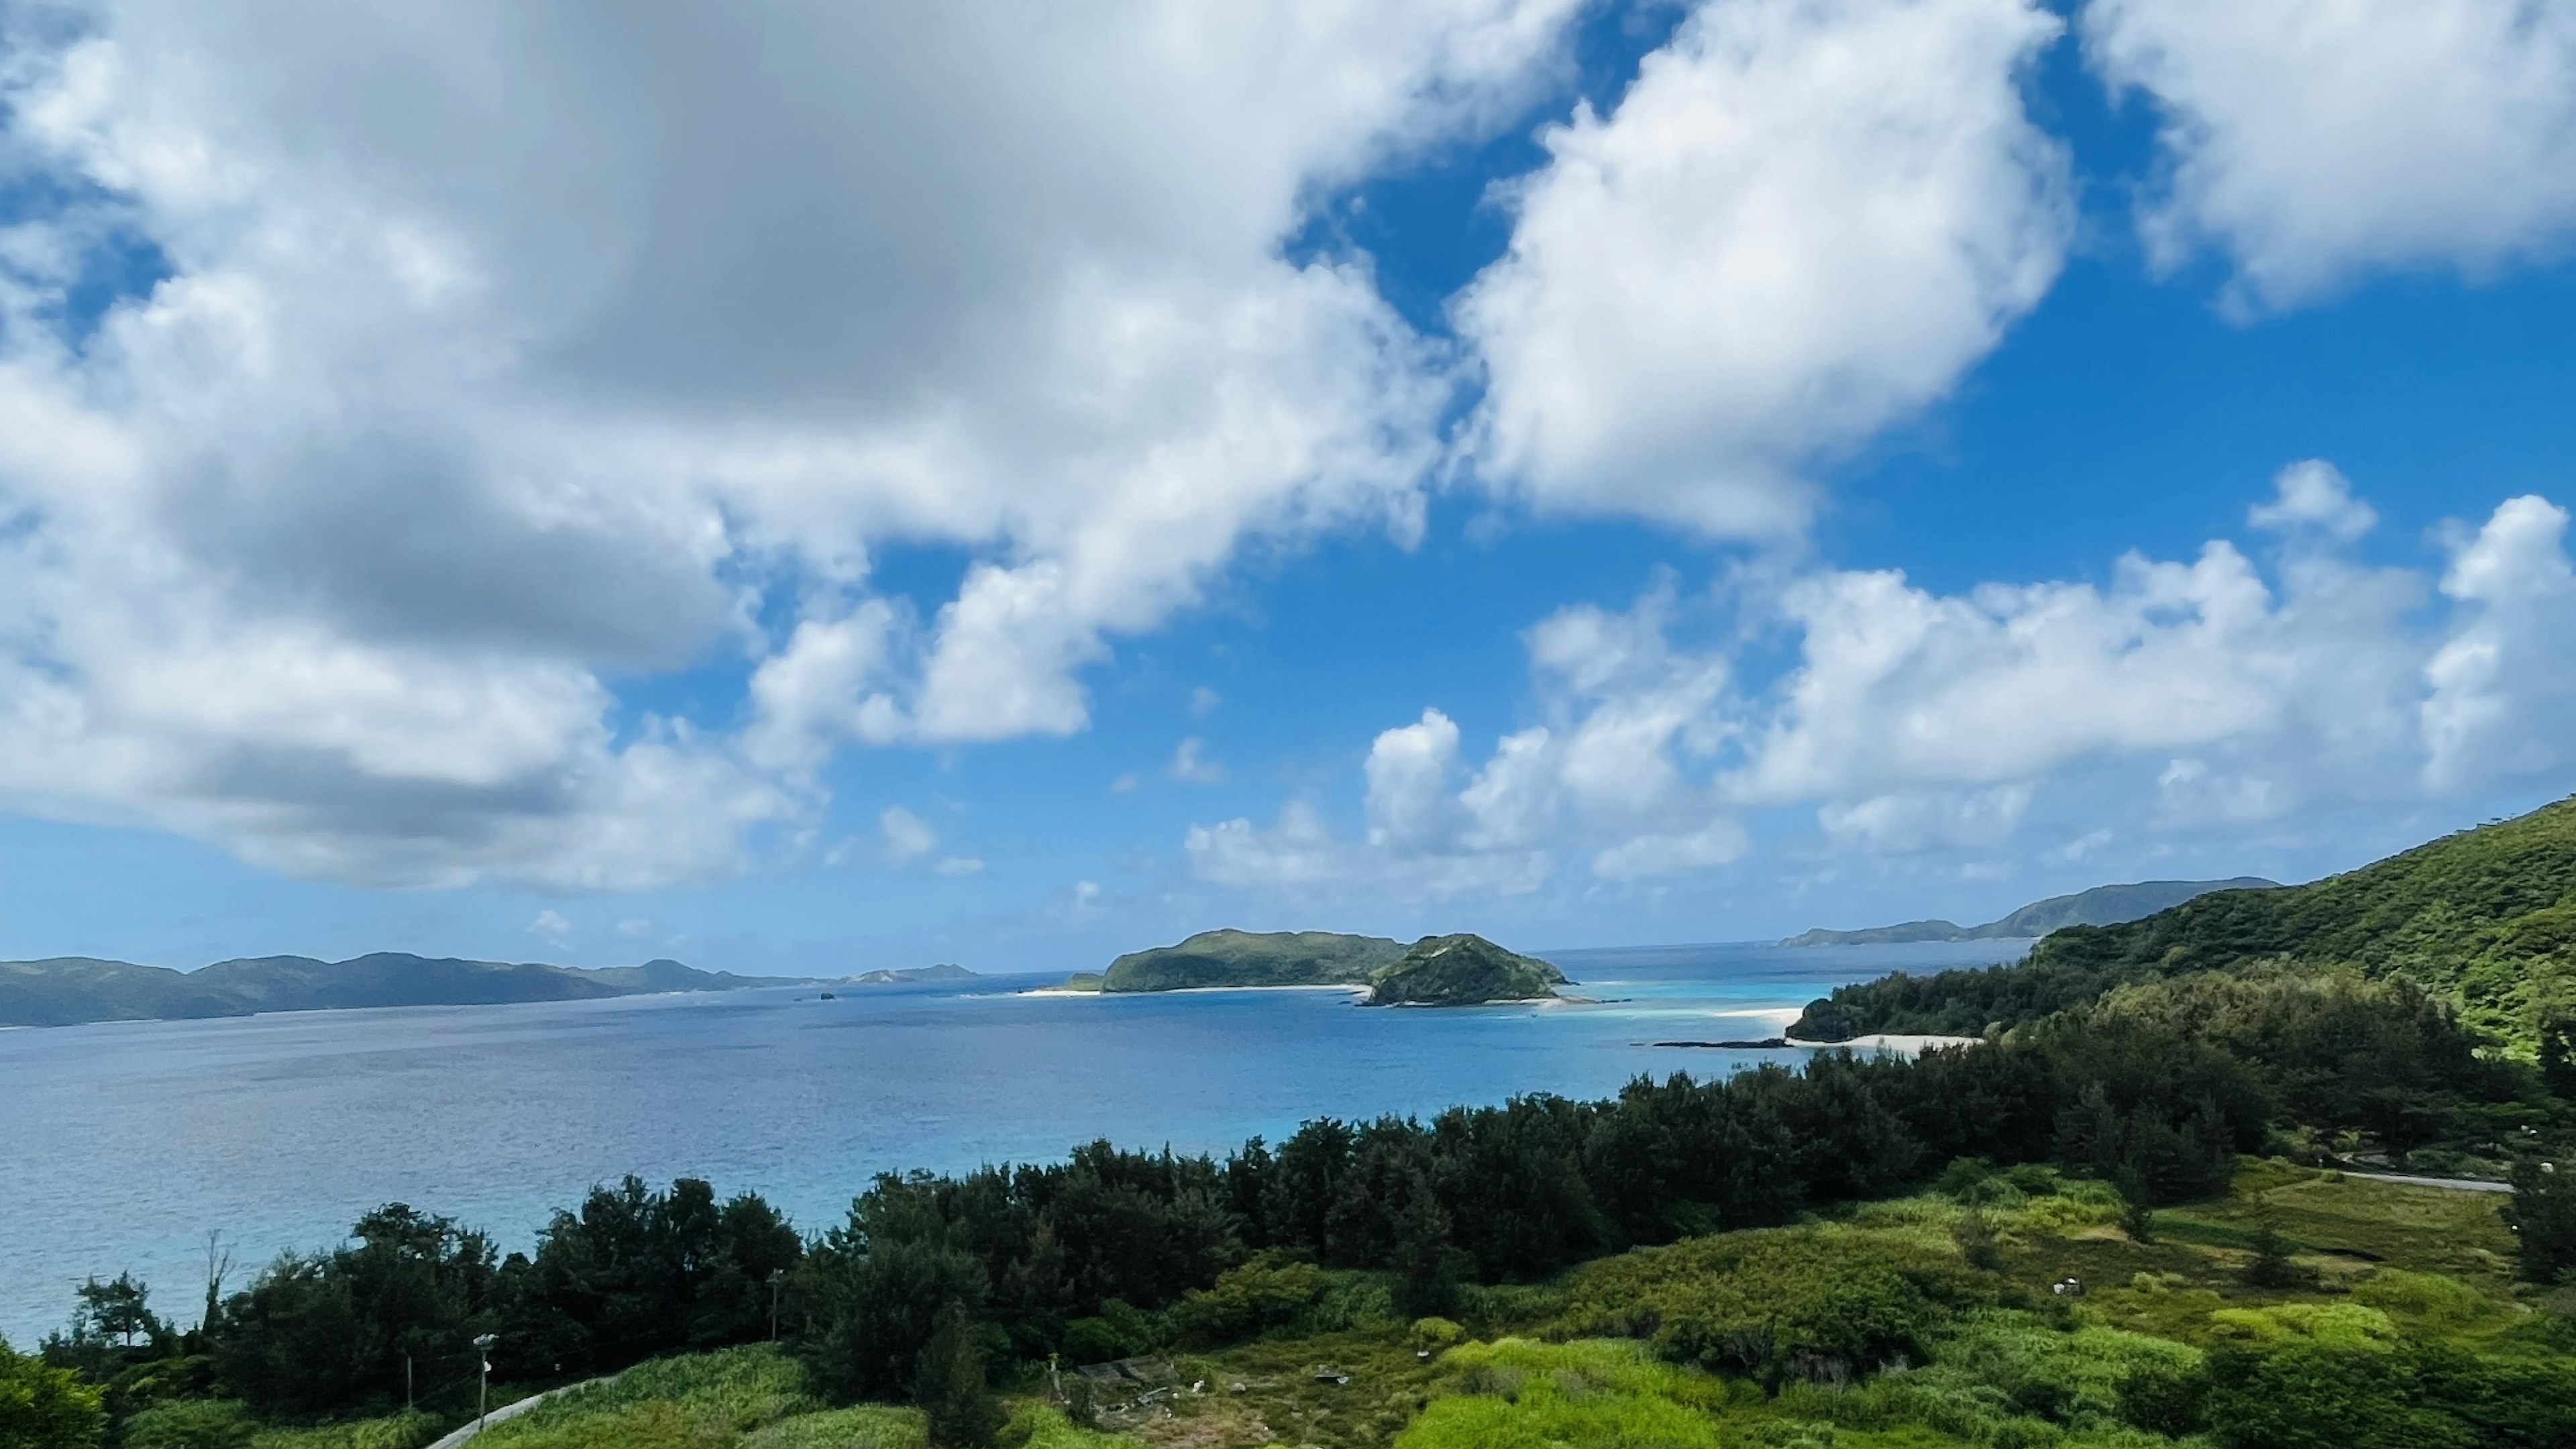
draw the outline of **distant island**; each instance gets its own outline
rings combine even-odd
[[[2040,938],[2071,925],[2118,925],[2150,916],[2211,892],[2230,890],[2279,889],[2278,883],[2256,876],[2213,881],[2155,881],[2101,886],[2028,904],[1997,921],[1967,928],[1943,919],[1918,920],[1887,926],[1849,930],[1813,929],[1777,943],[1783,946],[1860,945]]]
[[[873,970],[845,979],[850,984],[893,984],[919,982],[976,979],[979,973],[954,963],[943,963],[927,967],[882,969]]]
[[[1223,929],[1198,933],[1177,944],[1122,955],[1103,973],[1076,973],[1059,989],[1117,994],[1195,989],[1309,986],[1369,986],[1370,1004],[1455,1005],[1552,998],[1567,978],[1552,964],[1514,953],[1472,934],[1426,937],[1408,946],[1393,939],[1317,931],[1260,933]]]
[[[99,1021],[201,1019],[262,1013],[396,1006],[500,1004],[590,999],[673,992],[702,992],[809,983],[812,978],[765,978],[699,970],[674,960],[656,959],[637,966],[587,969],[541,964],[421,957],[405,953],[373,953],[337,962],[297,956],[233,959],[186,971],[81,956],[0,963],[0,1026],[57,1026]]]
[[[1373,977],[1370,1004],[1446,1006],[1555,998],[1555,986],[1568,984],[1568,978],[1551,963],[1513,953],[1481,937],[1464,933],[1421,939]]]

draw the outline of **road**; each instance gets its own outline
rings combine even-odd
[[[2348,1177],[2413,1186],[2493,1193],[2510,1193],[2512,1189],[2509,1183],[2480,1180],[2452,1179],[2383,1173],[2348,1171],[2344,1174]]]

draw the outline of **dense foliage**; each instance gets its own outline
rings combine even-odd
[[[1099,979],[1099,989],[1114,992],[1142,992],[1215,987],[1360,984],[1404,952],[1404,945],[1391,939],[1315,931],[1258,933],[1223,929],[1198,933],[1173,946],[1153,948],[1120,956]]]
[[[1813,1040],[1841,1040],[1874,1030],[1974,1035],[2092,1002],[2115,986],[2203,972],[2266,968],[2306,975],[2346,968],[2370,979],[2403,978],[2456,1007],[2470,1025],[2530,1053],[2576,1011],[2576,798],[2516,818],[2456,834],[2351,872],[2299,887],[2217,892],[2127,924],[2063,929],[2042,941],[2023,964],[1916,977],[1903,974],[1841,989],[1811,1006],[1792,1033]]]
[[[37,1357],[19,1354],[0,1338],[0,1449],[84,1449],[99,1442],[105,1423],[101,1391],[70,1369],[49,1364]]]
[[[1530,1000],[1555,996],[1554,987],[1567,981],[1560,969],[1545,961],[1519,955],[1471,933],[1423,938],[1372,977],[1371,1002],[1380,1005],[1468,1005],[1494,1001]]]

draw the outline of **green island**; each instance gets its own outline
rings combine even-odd
[[[188,971],[87,957],[0,962],[0,1026],[59,1026],[101,1021],[199,1019],[276,1012],[428,1005],[489,1005],[810,984],[810,978],[767,978],[705,971],[665,958],[629,967],[593,968],[441,958],[387,952],[334,961],[295,956],[232,959]]]
[[[2132,925],[2060,932],[2026,966],[1875,983],[1811,1007],[1808,1027],[1940,1031],[1974,1017],[1983,1041],[1902,1057],[1834,1051],[1713,1081],[1640,1078],[1608,1101],[1529,1096],[1420,1119],[1320,1120],[1216,1158],[1085,1144],[1060,1161],[876,1177],[840,1222],[807,1236],[755,1196],[628,1180],[552,1217],[528,1252],[501,1255],[485,1234],[400,1204],[367,1214],[340,1248],[283,1258],[241,1281],[210,1259],[201,1325],[174,1327],[130,1277],[81,1285],[70,1325],[30,1352],[0,1352],[0,1445],[156,1449],[414,1449],[474,1415],[475,1335],[492,1334],[493,1402],[569,1390],[483,1434],[480,1449],[1216,1448],[1270,1444],[1428,1449],[2037,1449],[2471,1449],[2576,1445],[2576,1052],[2567,985],[2576,806],[2562,803],[2308,888],[2213,895]],[[2372,1177],[2381,1166],[2457,1179]]]
[[[1854,945],[2040,938],[2071,926],[2119,924],[2142,918],[2215,891],[2274,888],[2278,883],[2254,876],[2215,881],[2154,881],[2100,886],[2027,904],[1996,921],[1965,927],[1945,919],[1927,919],[1853,930],[1812,929],[1778,943],[1784,946]]]
[[[1198,933],[1177,944],[1122,955],[1103,973],[1076,973],[1057,990],[1133,993],[1194,989],[1344,986],[1369,988],[1369,1005],[1453,1006],[1552,998],[1567,978],[1550,963],[1513,953],[1471,933],[1426,937],[1409,946],[1391,939],[1317,931],[1257,933],[1223,929]]]
[[[952,981],[975,979],[980,973],[953,963],[944,963],[926,967],[908,968],[880,968],[846,978],[847,983],[865,985]]]

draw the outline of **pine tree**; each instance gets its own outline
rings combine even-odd
[[[978,1328],[961,1304],[952,1302],[938,1313],[936,1330],[920,1352],[914,1398],[925,1414],[932,1443],[947,1449],[978,1449],[992,1442],[1005,1417],[988,1384]]]

